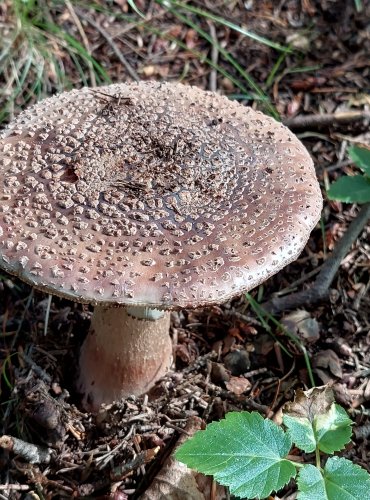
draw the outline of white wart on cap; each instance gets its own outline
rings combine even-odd
[[[184,85],[145,82],[137,84],[118,84],[96,90],[85,89],[72,91],[47,99],[25,111],[0,135],[1,192],[0,197],[0,266],[37,287],[78,301],[102,304],[118,303],[166,308],[191,307],[221,302],[259,284],[298,257],[320,216],[322,200],[311,159],[303,146],[289,130],[272,119],[219,95]]]

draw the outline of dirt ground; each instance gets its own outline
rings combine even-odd
[[[97,416],[84,412],[74,388],[79,348],[88,330],[92,308],[53,296],[47,321],[48,297],[2,271],[0,279],[1,432],[41,448],[48,458],[38,464],[0,447],[0,499],[99,498],[103,499],[152,498],[146,493],[187,426],[210,422],[233,410],[255,410],[278,421],[282,405],[293,397],[294,389],[311,386],[303,351],[285,333],[282,325],[294,333],[307,351],[316,384],[332,383],[337,401],[346,408],[355,423],[352,442],[343,455],[370,471],[370,304],[369,287],[370,265],[370,226],[366,226],[342,262],[327,300],[275,315],[272,320],[257,314],[247,297],[207,309],[173,311],[171,330],[175,359],[170,373],[146,396],[117,402],[103,408]],[[283,120],[311,114],[328,114],[346,111],[368,111],[370,106],[370,5],[362,1],[363,12],[358,12],[353,0],[212,1],[202,0],[187,3],[293,50],[287,55],[233,30],[229,26],[187,10],[184,15],[212,37],[260,85]],[[192,27],[158,2],[141,0],[135,6],[145,14],[144,20],[123,0],[96,3],[103,9],[90,9],[82,2],[48,2],[50,15],[57,25],[90,48],[92,57],[103,66],[113,82],[147,79],[178,81],[217,91],[266,111],[266,101],[253,89],[246,93],[237,86],[241,76],[231,62]],[[358,213],[359,207],[325,200],[322,217],[300,258],[250,294],[259,303],[309,287],[325,260]],[[370,144],[369,115],[347,123],[303,124],[296,132],[313,157],[323,193],[335,178],[356,171],[345,152],[351,142]],[[68,76],[69,87],[84,85],[63,44],[55,48]],[[32,83],[27,80],[22,85],[29,90],[18,94],[4,118],[3,124],[38,96],[29,92]],[[4,40],[9,37],[15,21],[10,0],[0,4],[0,29]],[[0,83],[5,89],[0,97],[3,107],[11,98],[7,84],[11,73],[0,72]],[[228,493],[208,483],[204,498],[228,498]],[[50,73],[44,95],[58,91],[54,75]],[[276,498],[295,499],[294,485],[289,485]],[[215,64],[236,79],[233,81],[215,68]],[[177,498],[190,498],[185,490],[179,490]]]

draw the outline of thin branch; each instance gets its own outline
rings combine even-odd
[[[3,491],[7,492],[8,491],[29,491],[31,486],[19,484],[0,484],[0,490]]]
[[[308,289],[280,298],[274,298],[262,304],[263,308],[274,314],[290,309],[319,302],[327,298],[329,293],[329,288],[334,279],[342,261],[349,251],[352,245],[360,235],[370,218],[370,203],[366,203],[361,208],[356,218],[352,221],[344,235],[339,241],[332,252],[322,266],[320,271],[313,285]]]
[[[216,30],[212,22],[209,22],[209,26],[210,34],[215,43],[212,44],[211,57],[212,63],[216,66],[218,62],[218,58],[219,54],[217,36]],[[209,82],[209,89],[214,92],[216,92],[217,88],[217,70],[214,68],[212,68],[210,73]]]
[[[339,124],[350,123],[361,120],[370,120],[370,111],[347,111],[345,112],[339,112],[332,114],[322,114],[302,115],[283,120],[284,125],[293,130],[310,128],[312,127],[316,128],[322,126],[328,126],[334,124]]]
[[[44,336],[46,336],[47,335],[50,311],[53,295],[49,293],[47,301],[47,305],[45,313],[44,330]]]
[[[51,459],[52,455],[52,450],[48,448],[44,448],[8,435],[4,435],[0,437],[0,447],[6,450],[11,451],[15,454],[20,456],[30,463],[49,463]]]
[[[49,384],[51,384],[52,380],[51,376],[49,375],[40,367],[32,360],[30,356],[23,352],[17,354],[22,357],[22,358],[31,368],[37,376],[41,378],[44,381]]]

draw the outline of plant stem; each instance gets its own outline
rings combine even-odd
[[[300,469],[300,468],[304,467],[305,464],[303,463],[297,462],[293,460],[289,460],[289,462],[293,464],[296,468]]]
[[[316,462],[316,466],[320,471],[321,469],[321,465],[320,452],[318,447],[317,446],[315,450]]]

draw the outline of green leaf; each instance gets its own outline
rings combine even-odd
[[[292,440],[296,446],[307,453],[315,451],[316,447],[316,440],[311,422],[306,418],[291,417],[290,415],[286,415],[282,418],[284,423],[288,429],[291,436]]]
[[[326,453],[333,453],[344,448],[345,444],[350,442],[352,421],[342,407],[334,403],[334,397],[332,389],[328,385],[311,389],[307,391],[297,390],[294,401],[286,404],[283,410],[283,421],[288,429],[294,443],[298,447],[306,452],[313,452],[317,448]]]
[[[239,497],[257,498],[265,498],[273,491],[281,489],[296,473],[296,469],[293,463],[285,458],[292,446],[291,437],[272,421],[265,419],[257,412],[231,412],[226,415],[225,419],[208,425],[206,430],[197,432],[194,437],[185,442],[176,452],[176,458],[190,467],[202,473],[213,476],[221,484],[229,487],[232,494]]]
[[[319,387],[315,387],[306,391],[298,389],[295,394],[294,400],[285,404],[283,410],[283,422],[287,427],[294,443],[298,447],[306,452],[310,452],[314,451],[317,445],[317,441],[315,433],[315,419],[319,415],[326,415],[330,410],[334,402],[334,394],[332,389],[326,385]]]
[[[337,404],[334,403],[327,414],[318,415],[315,419],[315,433],[319,449],[324,452],[330,454],[343,449],[350,440],[352,432],[351,426],[352,422],[343,408]]]
[[[366,470],[346,459],[337,457],[330,457],[322,473],[317,468],[312,465],[306,465],[300,470],[297,482],[299,491],[298,496],[298,500],[363,500],[369,497],[370,481],[370,476]]]
[[[332,184],[327,194],[328,194],[329,199],[337,200],[349,203],[365,203],[370,201],[370,178],[362,175],[356,175],[354,176],[345,176],[340,178]]]
[[[370,482],[370,475],[366,470],[344,458],[336,457],[330,457],[327,462],[324,469],[324,476],[327,494],[329,500],[362,500],[369,498]]]
[[[288,429],[293,441],[297,447],[305,451],[306,453],[315,451],[316,446],[325,453],[331,454],[344,448],[346,444],[350,441],[352,431],[351,428],[352,422],[343,408],[336,404],[332,404],[328,412],[321,414],[317,414],[312,421],[308,418],[288,415],[284,415],[283,420]]]
[[[324,479],[319,469],[313,465],[304,465],[304,467],[300,469],[299,474],[297,480],[298,489],[298,493],[297,500],[325,500],[328,498],[326,494],[325,488],[325,484]]]
[[[362,169],[370,177],[370,149],[353,145],[348,150],[349,156],[355,165]]]

